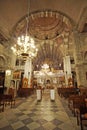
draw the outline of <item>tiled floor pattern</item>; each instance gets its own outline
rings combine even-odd
[[[0,113],[0,130],[80,130],[80,126],[77,126],[76,121],[76,117],[73,117],[73,116],[69,110],[67,106],[66,100],[64,103],[64,100],[66,99],[62,99],[58,96],[57,92],[56,94],[55,101],[51,101],[50,98],[50,91],[46,89],[42,95],[42,101],[37,101],[37,97],[36,94],[32,95],[32,96],[25,99],[20,99],[24,101],[23,102],[14,108],[6,108],[4,112]]]

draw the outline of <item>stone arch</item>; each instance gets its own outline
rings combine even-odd
[[[6,59],[5,56],[1,55],[0,56],[0,67],[4,67],[6,63]]]
[[[55,10],[47,9],[43,9],[45,10],[39,10],[31,12],[30,11],[29,18],[29,24],[31,20],[30,21],[31,17],[33,20],[39,17],[43,17],[41,18],[46,17],[44,18],[48,17],[49,13],[51,15],[49,16],[54,16],[54,14],[56,18],[61,17],[62,20],[61,23],[56,24],[52,23],[55,25],[54,27],[53,25],[51,29],[55,27],[57,25],[57,26],[61,25],[60,28],[61,28],[67,25],[68,22],[69,26],[72,26],[71,32],[76,26],[75,20],[74,22],[72,18],[71,18],[63,12]],[[24,33],[23,29],[25,28],[26,20],[27,15],[26,15],[22,17],[15,25],[12,30],[12,33],[11,33],[13,37],[14,38],[19,36],[17,35],[21,35],[19,34]],[[51,39],[55,39],[55,37],[59,36],[59,33],[61,33],[61,29],[56,35],[57,36],[55,36]],[[65,24],[65,25],[62,26],[62,22],[66,23]],[[32,37],[31,29],[29,30],[31,35]],[[48,39],[48,36],[45,36],[46,39]],[[35,36],[34,38],[36,38]],[[42,38],[41,40],[43,40]],[[50,23],[49,24],[50,26]]]
[[[87,25],[87,8],[86,6],[83,10],[81,15],[80,18],[78,25],[78,30],[79,32],[83,32],[83,30],[86,23]]]
[[[64,54],[65,53],[64,48],[66,46],[70,46],[66,44],[70,44],[67,42],[70,41],[72,42],[73,38],[73,31],[76,26],[75,22],[69,16],[62,12],[57,10],[46,9],[42,10],[38,10],[30,13],[29,16],[29,26],[28,33],[33,37],[36,42],[36,46],[38,46],[39,50],[37,56],[38,57],[33,60],[36,61],[32,63],[39,63],[44,62],[45,58],[49,58],[51,60],[55,59],[53,57],[55,56],[57,60],[55,61],[59,61],[62,65],[63,63],[63,61],[61,60]],[[25,15],[16,23],[12,30],[13,30],[12,38],[15,38],[24,34],[25,34],[26,23],[26,19],[27,15]],[[66,45],[63,47],[59,48],[61,44],[65,44]],[[59,57],[60,55],[61,53],[61,57]],[[43,44],[43,45],[40,44],[44,43]],[[56,52],[58,53],[55,53]]]

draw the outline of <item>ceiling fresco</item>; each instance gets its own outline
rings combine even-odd
[[[68,40],[72,40],[71,37],[72,31],[74,26],[72,21],[68,18],[62,14],[56,11],[52,11],[46,10],[44,11],[38,11],[30,14],[29,19],[29,23],[28,34],[32,36],[34,38],[36,46],[38,47],[38,53],[36,59],[35,57],[33,64],[34,62],[35,66],[39,65],[39,69],[44,62],[48,62],[49,61],[50,66],[58,70],[60,63],[62,68],[63,60],[62,58],[64,54],[62,52],[60,48],[61,44],[67,44]],[[13,36],[14,40],[18,38],[17,37],[22,35],[26,33],[26,17],[28,16],[26,16],[20,20],[16,25],[13,30]]]
[[[28,18],[29,22],[28,34],[35,40],[35,44],[38,48],[38,52],[37,57],[34,58],[33,63],[35,70],[40,69],[42,64],[44,63],[48,63],[52,68],[57,69],[58,69],[63,67],[63,57],[65,54],[69,54],[72,58],[73,56],[73,43],[74,39],[73,32],[75,29],[80,32],[87,32],[87,0],[67,0],[67,2],[64,0],[55,0],[46,0],[42,1],[40,0],[36,0],[36,3],[34,0],[30,0],[29,19]],[[7,42],[9,48],[10,50],[10,46],[16,44],[17,41],[17,37],[22,35],[26,33],[26,29],[27,5],[28,0],[17,0],[13,1],[9,0],[0,0],[0,30],[4,33],[0,33],[0,44],[6,45]]]

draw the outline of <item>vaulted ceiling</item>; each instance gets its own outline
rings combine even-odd
[[[38,65],[40,69],[40,67],[43,63],[47,63],[52,67],[56,69],[58,69],[62,67],[63,61],[63,57],[66,52],[67,49],[72,58],[73,56],[73,32],[76,28],[76,30],[80,31],[78,32],[87,31],[87,0],[60,0],[34,0],[30,0],[29,5],[29,24],[28,33],[34,38],[35,42],[35,44],[38,48],[38,52],[37,56],[34,60],[33,63],[35,67],[35,69],[38,69]],[[28,11],[28,0],[14,0],[16,1],[8,0],[0,0],[0,43],[4,45],[10,46],[11,46],[16,43],[17,39],[17,37],[23,34],[25,34],[26,30],[26,19]],[[84,13],[84,18],[83,16]]]

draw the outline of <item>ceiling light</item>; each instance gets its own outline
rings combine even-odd
[[[37,54],[38,49],[36,48],[34,40],[31,36],[28,35],[29,21],[29,0],[28,1],[28,14],[26,18],[26,24],[27,22],[25,30],[25,35],[19,36],[17,40],[17,44],[16,44],[10,48],[13,50],[14,54],[16,54],[18,56],[22,56],[22,57],[26,55],[27,57],[32,58],[36,56]]]

